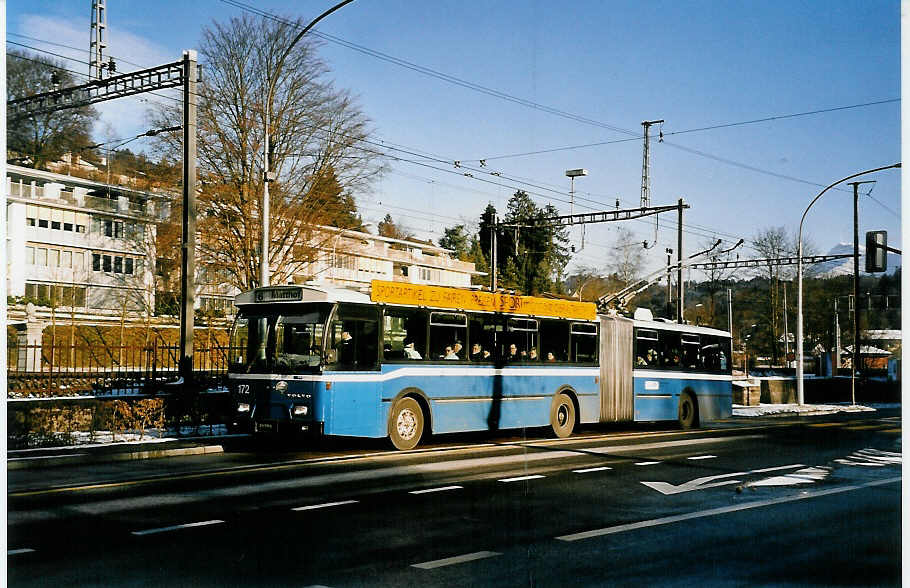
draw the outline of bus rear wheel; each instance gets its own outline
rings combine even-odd
[[[678,411],[678,420],[682,429],[688,429],[697,428],[699,424],[697,405],[692,394],[685,393],[680,397]]]
[[[558,393],[554,399],[551,409],[550,421],[553,432],[559,438],[566,438],[571,435],[575,427],[577,418],[574,404],[571,398],[565,393]]]
[[[410,396],[398,400],[393,407],[389,419],[389,437],[394,447],[399,450],[410,450],[417,446],[423,434],[425,418],[422,409],[416,400]]]

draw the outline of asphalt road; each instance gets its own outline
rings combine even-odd
[[[357,586],[424,585],[436,586],[769,585],[900,585],[900,416],[896,413],[738,423],[693,433],[649,427],[590,429],[567,440],[495,436],[445,438],[415,452],[398,453],[372,442],[343,442],[309,450],[255,452],[241,446],[225,454],[8,472],[8,585],[188,586],[231,585]]]

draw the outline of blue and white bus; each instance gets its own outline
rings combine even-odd
[[[370,293],[319,285],[265,287],[236,296],[239,311],[231,334],[229,386],[236,409],[235,427],[258,433],[292,431],[337,436],[388,438],[397,449],[412,449],[428,434],[550,426],[557,437],[568,437],[578,423],[678,420],[683,427],[695,427],[702,421],[728,417],[731,412],[731,341],[728,332],[646,319],[599,315],[592,303],[488,293],[463,289],[374,281]]]

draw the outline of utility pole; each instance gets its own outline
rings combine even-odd
[[[657,124],[662,124],[665,120],[644,121],[641,123],[643,127],[643,152],[642,175],[640,205],[641,209],[650,207],[651,198],[650,195],[650,149],[649,130],[652,125]],[[654,240],[650,246],[645,243],[645,249],[652,247],[656,244],[658,236],[658,227],[659,219],[655,216],[655,227]],[[664,140],[661,132],[660,137],[660,141]]]
[[[105,0],[92,0],[92,10],[90,34],[89,80],[102,80],[104,67],[103,60],[103,52],[107,45],[105,40],[106,26],[106,13]]]
[[[732,299],[732,289],[728,288],[727,290],[728,308],[728,331],[732,336],[733,326],[733,322]],[[731,356],[731,363],[732,361],[732,354]]]
[[[677,321],[680,325],[684,323],[684,299],[683,276],[683,259],[682,255],[683,249],[683,211],[685,207],[683,199],[679,197],[677,206],[678,210],[678,225],[677,248],[677,261],[678,265],[677,274]]]
[[[491,232],[491,291],[494,292],[497,290],[497,232],[498,216],[494,214],[490,228]]]
[[[673,252],[672,248],[666,248],[667,260],[667,277],[666,300],[666,315],[669,319],[671,315],[671,302],[672,304],[671,295],[672,286],[671,267],[671,257]]]
[[[840,367],[841,339],[841,334],[839,322],[838,307],[838,299],[836,296],[834,300],[835,328],[835,357],[833,360],[834,367],[833,368],[833,376],[837,376],[838,372],[837,371]]]
[[[788,324],[787,301],[787,285],[785,281],[783,284],[783,317],[784,325],[785,359],[785,366],[789,368],[789,339]]]
[[[851,379],[852,401],[855,405],[855,381],[857,372],[861,369],[861,363],[860,344],[858,296],[859,282],[859,248],[858,225],[858,188],[860,184],[875,183],[875,181],[858,181],[847,183],[853,187],[854,196],[853,201],[853,227],[854,279],[853,284],[854,306],[853,329],[854,327],[853,340],[853,366],[851,372]]]
[[[197,147],[196,143],[197,75],[197,55],[195,50],[188,50],[183,53],[183,94],[184,102],[183,125],[183,199],[181,249],[181,295],[182,309],[180,319],[180,348],[179,371],[187,388],[192,385],[193,379],[194,308],[195,292],[196,198],[196,167]]]
[[[641,123],[644,129],[643,138],[643,154],[642,175],[641,194],[640,207],[645,208],[650,206],[650,182],[649,173],[650,161],[649,138],[649,130],[652,125],[657,124],[661,124],[666,121],[662,120],[644,121]]]

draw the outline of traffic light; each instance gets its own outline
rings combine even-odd
[[[887,231],[867,231],[866,236],[865,263],[865,271],[868,273],[883,272],[887,270]]]

